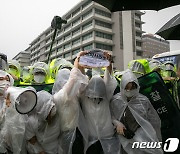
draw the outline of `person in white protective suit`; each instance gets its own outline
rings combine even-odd
[[[57,105],[57,110],[59,114],[60,118],[61,131],[60,140],[60,145],[62,149],[61,153],[64,154],[84,154],[87,148],[88,132],[85,120],[83,115],[81,109],[78,98],[80,94],[88,83],[88,78],[83,74],[85,73],[82,68],[78,65],[78,59],[76,59],[74,63],[74,67],[71,71],[67,69],[63,69],[59,70],[54,84],[52,92],[54,95],[54,101]],[[81,52],[80,55],[84,54],[85,53]]]
[[[139,85],[137,79],[134,74],[130,70],[126,70],[122,77],[121,82],[120,89],[121,87],[121,92],[115,95],[112,100],[110,105],[113,119],[113,122],[116,127],[116,129],[120,142],[122,146],[122,150],[121,148],[123,154],[162,154],[163,152],[158,142],[161,142],[161,130],[160,132],[161,123],[160,118],[147,97],[139,93]],[[136,146],[138,145],[133,145],[134,141],[139,143],[144,142],[152,144],[158,144],[156,148],[140,148]]]
[[[24,117],[18,113],[10,100],[10,94],[7,94],[6,91],[8,88],[8,87],[13,85],[14,83],[14,81],[10,74],[7,73],[3,71],[0,71],[0,153],[5,153],[22,154],[26,154],[25,146],[24,144],[25,124]]]
[[[58,152],[58,140],[60,132],[60,126],[58,113],[56,111],[56,106],[54,102],[53,103],[53,98],[51,94],[46,91],[42,90],[42,91],[37,92],[37,105],[32,113],[29,114],[27,120],[26,131],[27,149],[29,154],[57,154]]]
[[[110,65],[106,68],[105,73],[103,79],[100,75],[96,75],[91,78],[88,84],[88,85],[84,91],[81,96],[81,100],[83,113],[87,122],[88,130],[89,134],[88,141],[88,145],[87,154],[102,154],[100,153],[109,154],[116,154],[120,152],[119,150],[120,144],[119,146],[119,141],[116,135],[115,134],[114,128],[112,122],[109,104],[112,97],[115,89],[117,85],[116,79],[112,76],[111,77],[112,66],[110,61]],[[110,59],[110,55],[105,52],[104,54],[106,55],[107,59]]]

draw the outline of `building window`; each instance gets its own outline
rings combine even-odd
[[[82,9],[83,9],[93,1],[88,1],[82,5]]]
[[[92,9],[90,10],[86,13],[83,15],[82,16],[82,20],[83,20],[92,14]]]
[[[89,22],[82,26],[82,30],[84,30],[91,26],[92,26],[92,21]]]
[[[92,32],[87,34],[83,36],[82,37],[82,41],[86,40],[92,37]]]
[[[64,53],[64,58],[70,57],[70,52],[65,54]]]
[[[61,47],[57,49],[57,52],[62,52],[63,51],[63,47]]]
[[[75,39],[77,40],[72,41],[72,45],[78,44],[80,41],[80,39]]]
[[[111,18],[111,14],[107,12],[100,10],[96,8],[95,9],[95,13],[102,16],[106,17]]]
[[[51,54],[51,56],[55,56],[56,54],[56,50],[53,50]]]
[[[142,56],[143,54],[143,52],[141,51],[136,51],[136,55],[138,56]]]
[[[64,40],[61,39],[57,40],[57,44],[61,44],[63,41]]]
[[[48,35],[52,32],[50,31],[48,31],[45,35],[47,36]]]
[[[73,36],[79,33],[80,32],[80,28],[77,29],[72,32],[72,34]]]
[[[66,19],[67,20],[69,20],[71,18],[71,14],[67,16]]]
[[[62,30],[58,30],[57,34],[58,36],[61,35],[61,34],[63,30],[61,29]]]
[[[80,18],[76,19],[72,24],[72,26],[76,25],[80,22]]]
[[[50,42],[51,40],[51,38],[50,38],[46,40],[46,44]]]
[[[142,33],[138,32],[136,32],[136,36],[141,37],[142,35]]]
[[[64,36],[64,40],[66,40],[70,38],[71,36],[70,32],[68,35]]]
[[[137,41],[136,42],[136,46],[137,46],[141,47],[142,45],[142,43]]]
[[[71,24],[67,25],[69,26],[64,27],[64,31],[66,31],[70,29],[71,28]]]
[[[136,22],[135,23],[135,27],[141,28],[141,24],[140,24]]]
[[[141,15],[136,13],[135,14],[135,18],[139,19],[140,21],[141,19]]]
[[[48,46],[47,45],[46,50],[49,50],[50,48],[50,46]]]
[[[80,12],[80,8],[79,8],[72,13],[72,17],[76,15],[76,14]]]
[[[112,40],[112,35],[100,32],[96,31],[95,35],[98,37],[107,39]]]
[[[70,43],[69,43],[65,45],[64,44],[64,49],[66,49],[70,47]]]
[[[99,43],[96,43],[96,48],[106,50],[112,51],[112,46],[111,45],[107,45]]]
[[[108,23],[97,20],[95,20],[95,24],[99,26],[111,29],[112,27],[112,25]]]
[[[93,45],[91,44],[85,46],[84,45],[83,50],[89,50],[93,48]]]
[[[75,55],[80,52],[80,48],[77,49],[73,51],[72,52],[73,55]]]

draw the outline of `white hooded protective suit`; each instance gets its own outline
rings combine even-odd
[[[14,154],[18,154],[22,153],[24,154],[26,153],[25,148],[24,141],[25,125],[24,116],[19,114],[16,110],[12,104],[14,103],[12,101],[9,108],[6,105],[6,101],[5,97],[7,94],[5,93],[6,89],[0,99],[0,153],[3,153],[7,151],[7,149],[13,153]],[[3,77],[8,76],[10,80],[8,85],[5,89],[9,88],[8,87],[8,86],[12,86],[14,83],[14,81],[10,74],[7,73],[3,71],[0,71],[0,77]],[[0,87],[4,87],[3,82],[1,81]],[[7,81],[5,81],[6,83],[7,85]]]
[[[120,142],[122,145],[124,150],[129,154],[150,154],[148,153],[155,154],[159,154],[163,153],[161,149],[146,149],[148,148],[140,149],[132,149],[132,146],[133,142],[156,142],[161,141],[161,130],[160,132],[161,123],[160,119],[157,113],[151,104],[148,98],[145,96],[139,93],[139,85],[137,79],[133,73],[129,70],[127,70],[122,76],[120,88],[121,88],[121,92],[115,95],[112,100],[111,105],[111,111],[115,121],[120,121],[126,108],[128,107],[132,114],[135,119],[140,126],[136,131],[134,136],[131,140],[126,138],[122,135],[118,135]],[[129,102],[128,102],[126,97],[125,94],[125,89],[126,85],[130,82],[134,82],[136,83],[138,87],[137,87],[135,95],[133,96]]]
[[[88,143],[89,147],[93,144],[98,141],[101,143],[103,150],[105,154],[114,154],[119,153],[119,143],[117,137],[114,136],[115,132],[114,131],[114,127],[113,127],[109,105],[110,100],[112,97],[117,84],[116,79],[110,75],[108,71],[106,69],[105,73],[104,78],[103,80],[100,76],[94,76],[90,79],[89,83],[81,97],[82,107],[85,118],[87,122],[89,133]]]
[[[53,103],[53,98],[51,94],[46,91],[42,90],[42,91],[37,92],[38,102],[37,100],[37,105],[35,108],[35,112],[34,110],[32,115],[31,113],[27,119],[26,134],[26,140],[30,140],[33,136],[36,136],[37,140],[37,141],[34,145],[32,144],[28,141],[27,144],[27,148],[29,153],[32,154],[37,154],[42,151],[43,151],[48,154],[56,154],[58,151],[58,139],[60,132],[60,128],[59,117],[57,113],[56,112],[56,107],[54,101]],[[46,119],[50,112],[51,110],[52,120],[50,124],[49,125]]]
[[[86,145],[87,141],[88,132],[86,129],[86,124],[80,106],[78,98],[79,94],[84,90],[88,82],[88,78],[84,75],[83,75],[79,69],[75,68],[74,67],[71,71],[71,72],[67,69],[63,69],[59,70],[53,88],[54,97],[54,101],[57,105],[57,112],[59,113],[60,117],[61,133],[60,140],[60,144],[62,149],[62,153],[65,154],[71,154],[72,152],[72,147],[76,137],[76,128],[78,128],[83,137],[85,147],[87,144]]]

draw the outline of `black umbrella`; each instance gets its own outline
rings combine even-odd
[[[167,40],[180,40],[180,13],[174,17],[166,23],[163,27],[158,30],[158,32],[156,32],[156,34],[162,37]]]
[[[180,4],[180,0],[91,0],[98,3],[109,9],[111,12],[127,10],[156,10],[156,11],[169,7]]]

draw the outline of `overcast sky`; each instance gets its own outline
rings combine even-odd
[[[0,52],[7,54],[8,58],[9,59],[13,58],[17,53],[24,50],[29,47],[29,44],[40,34],[47,28],[49,27],[52,20],[55,15],[62,16],[70,10],[75,5],[81,1],[79,0],[1,0],[0,3]],[[146,11],[145,10],[146,14],[142,16],[142,20],[146,23],[143,26],[143,30],[149,33],[154,33],[158,31],[164,24],[174,16],[180,13],[180,6],[173,6],[175,7],[168,8],[158,11]],[[175,50],[180,49],[180,41],[174,41],[170,43],[171,45],[171,50]]]

